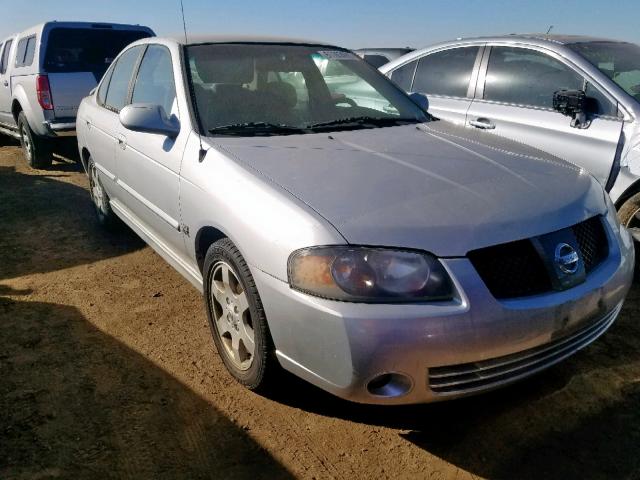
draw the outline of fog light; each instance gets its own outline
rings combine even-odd
[[[373,395],[381,397],[392,398],[403,396],[411,390],[412,384],[410,377],[399,373],[387,373],[376,376],[367,385],[367,390]]]

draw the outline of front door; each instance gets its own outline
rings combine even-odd
[[[185,248],[180,226],[179,189],[180,183],[179,176],[182,157],[188,135],[187,129],[183,129],[175,139],[160,134],[130,131],[120,125],[118,137],[119,146],[116,150],[118,181],[124,205],[126,205],[159,244],[176,256],[183,257]],[[141,62],[132,90],[131,103],[144,103],[162,106],[169,117],[174,116],[180,118],[177,101],[171,52],[163,45],[149,45]]]
[[[493,46],[489,54],[486,75],[481,72],[478,84],[477,97],[467,112],[467,123],[469,127],[489,130],[501,136],[533,146],[584,168],[595,176],[605,186],[611,173],[621,135],[623,123],[617,112],[617,105],[593,85],[586,82],[583,76],[557,58],[545,52],[523,47]],[[594,112],[585,128],[571,126],[571,119],[553,110],[553,93],[561,89],[581,90],[586,88],[586,94],[594,99]]]

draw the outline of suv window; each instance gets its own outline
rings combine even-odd
[[[9,56],[13,41],[11,40],[10,40],[5,43],[3,53],[2,51],[2,56],[0,60],[0,74],[5,74],[7,70],[9,60]]]
[[[24,38],[20,39],[18,43],[16,59],[16,67],[21,67],[30,66],[33,62],[35,52],[36,42],[36,36],[31,36]]]
[[[105,28],[63,28],[59,27],[51,29],[48,35],[47,44],[44,60],[44,69],[49,73],[93,72],[97,79],[101,78],[115,57],[128,45],[137,40],[152,36],[147,31],[135,30],[117,30]]]
[[[113,70],[105,100],[105,106],[110,109],[119,112],[127,103],[131,78],[139,57],[144,47],[142,46],[135,46],[125,52],[118,60]]]
[[[175,107],[176,96],[171,55],[169,50],[165,47],[157,45],[151,45],[147,49],[140,66],[133,92],[132,103],[150,103],[163,106],[164,109],[168,116],[178,113]]]
[[[582,89],[584,85],[583,77],[563,63],[546,54],[529,49],[513,47],[492,47],[489,60],[483,99],[513,104],[549,108],[553,108],[553,93],[561,89],[578,90]]]
[[[411,91],[413,79],[416,68],[418,62],[419,61],[415,60],[411,62],[401,66],[394,70],[391,75],[391,79],[394,80],[399,87],[406,91]]]
[[[420,59],[415,76],[413,87],[414,91],[430,94],[457,97],[466,97],[479,47],[475,46],[449,49],[424,56]]]

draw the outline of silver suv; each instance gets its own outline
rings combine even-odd
[[[501,136],[534,146],[587,169],[603,184],[618,208],[620,219],[632,232],[636,240],[640,240],[640,46],[630,43],[579,36],[537,35],[510,35],[506,36],[466,39],[438,44],[406,55],[382,67],[381,71],[390,77],[405,90],[425,93],[428,97],[430,114],[471,128],[491,131]]]
[[[20,139],[24,150],[25,158],[31,167],[40,168],[50,165],[52,158],[51,147],[56,138],[75,135],[75,118],[80,101],[95,87],[112,61],[125,46],[136,40],[155,35],[150,28],[139,26],[96,23],[62,22],[49,22],[27,29],[0,42],[0,132]]]
[[[82,101],[78,114],[78,140],[99,221],[109,226],[122,219],[204,295],[214,341],[228,370],[243,384],[253,389],[267,386],[278,365],[341,397],[369,403],[416,403],[470,394],[515,381],[560,361],[595,340],[614,322],[630,285],[634,255],[632,238],[616,219],[616,211],[599,183],[585,170],[537,150],[478,130],[468,130],[445,121],[434,121],[401,90],[355,54],[335,46],[287,40],[221,37],[193,40],[192,44],[157,38],[142,40],[126,48],[103,78],[96,92]],[[338,96],[330,89],[335,70],[349,90]]]

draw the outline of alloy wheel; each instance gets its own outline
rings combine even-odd
[[[218,334],[227,357],[238,370],[245,371],[251,367],[255,352],[255,339],[252,319],[247,295],[237,275],[229,264],[219,260],[214,266],[212,271],[210,288],[211,300],[215,328]]]

